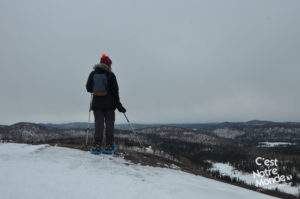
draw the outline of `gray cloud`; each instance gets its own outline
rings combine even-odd
[[[88,74],[103,52],[109,55],[113,61],[113,69],[119,82],[121,99],[131,120],[141,122],[195,122],[240,121],[259,119],[282,121],[300,121],[299,87],[300,61],[298,54],[300,50],[299,1],[276,1],[272,0],[256,1],[146,1],[34,1],[0,1],[0,22],[1,26],[0,41],[0,88],[1,92],[0,115],[0,123],[12,123],[20,121],[55,122],[83,121],[87,120],[89,97],[84,88]],[[121,114],[117,114],[117,122],[126,122]]]

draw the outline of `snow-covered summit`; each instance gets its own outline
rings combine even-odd
[[[23,198],[37,199],[68,198],[76,199],[89,198],[110,198],[119,199],[140,198],[151,199],[155,198],[172,199],[181,198],[232,199],[251,199],[255,198],[266,199],[275,198],[263,194],[198,176],[183,172],[179,170],[138,165],[127,161],[121,157],[117,157],[105,155],[96,156],[84,151],[60,147],[55,147],[47,145],[34,145],[7,143],[0,143],[0,199]]]

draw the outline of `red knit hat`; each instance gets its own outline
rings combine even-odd
[[[100,62],[101,63],[103,63],[110,66],[112,63],[111,59],[107,56],[105,55],[107,54],[102,54],[102,56]]]

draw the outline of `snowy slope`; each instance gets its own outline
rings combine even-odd
[[[266,199],[275,198],[245,189],[187,173],[177,170],[137,165],[129,162],[120,157],[114,157],[105,155],[97,156],[78,150],[59,147],[54,147],[47,145],[33,145],[6,143],[0,143],[0,198],[3,199],[48,199],[52,198],[59,199],[105,198],[124,199],[134,198],[145,199],[178,199],[187,198],[191,199],[196,198],[219,199],[254,199],[252,198]]]

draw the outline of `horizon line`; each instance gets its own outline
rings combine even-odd
[[[253,119],[255,120],[241,121],[232,121],[214,122],[159,122],[161,123],[155,122],[129,122],[133,124],[148,125],[153,125],[170,124],[211,124],[230,123],[240,123],[255,122],[253,121],[260,122],[279,123],[300,123],[299,121],[277,121],[265,120],[261,120]],[[9,126],[14,125],[20,123],[28,123],[39,124],[62,125],[66,124],[83,123],[89,123],[87,122],[80,121],[70,122],[63,122],[59,123],[55,122],[40,122],[24,121],[20,121],[22,122],[18,122],[9,124],[0,124],[0,125],[5,126]],[[125,122],[124,122],[122,123],[115,123],[115,125],[120,125],[129,124]],[[95,122],[90,122],[91,124]]]

